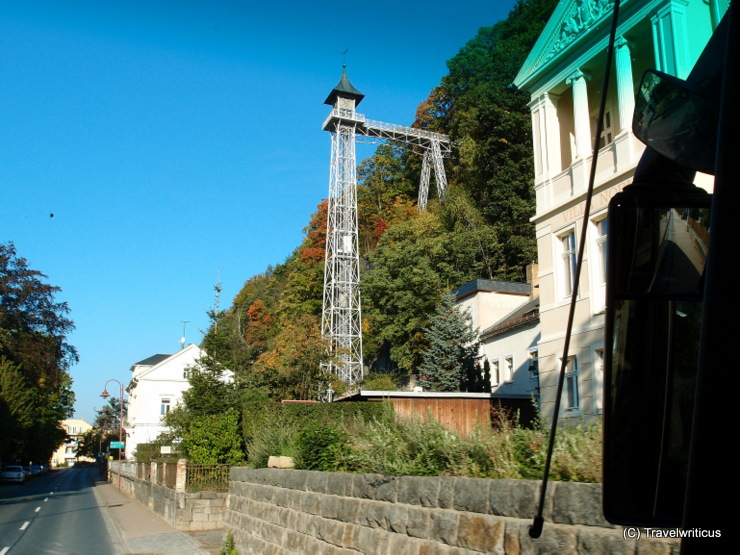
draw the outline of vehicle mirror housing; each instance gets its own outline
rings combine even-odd
[[[644,143],[665,157],[687,168],[710,174],[714,173],[718,116],[716,103],[698,87],[665,73],[653,70],[646,70],[636,96],[635,109],[633,120],[633,133]]]
[[[624,525],[676,527],[681,525],[686,485],[703,305],[704,270],[708,248],[711,196],[701,189],[681,181],[656,187],[654,183],[641,184],[637,182],[616,195],[609,204],[609,233],[607,249],[607,289],[605,363],[603,505],[605,517],[612,523]]]

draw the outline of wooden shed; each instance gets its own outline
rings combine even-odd
[[[387,401],[392,403],[397,417],[402,418],[416,417],[420,418],[433,417],[445,427],[466,437],[478,426],[487,427],[492,426],[492,414],[501,414],[493,408],[500,407],[512,415],[519,413],[521,422],[526,425],[530,422],[534,414],[531,398],[525,395],[513,396],[502,396],[488,393],[448,392],[388,391],[378,391],[363,390],[340,401],[366,401],[370,402]]]

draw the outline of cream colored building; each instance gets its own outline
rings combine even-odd
[[[599,153],[591,213],[583,214],[592,156],[595,122],[599,106],[613,0],[561,0],[513,84],[531,95],[535,171],[536,213],[533,218],[538,245],[540,296],[540,339],[538,348],[541,404],[544,415],[552,415],[574,277],[576,253],[584,217],[588,219],[588,230],[560,415],[565,418],[598,415],[602,411],[605,283],[605,253],[608,227],[607,204],[614,195],[631,182],[634,169],[645,147],[631,133],[635,94],[644,70],[652,68],[683,78],[687,76],[726,9],[729,0],[622,0],[621,5],[613,71],[607,100],[604,130],[599,139]],[[709,176],[700,176],[697,182],[711,187]]]
[[[78,443],[84,433],[92,429],[92,425],[83,419],[68,419],[61,422],[62,426],[66,432],[68,437],[67,441],[54,452],[51,459],[52,467],[56,467],[62,464],[73,467],[76,462],[94,462],[94,459],[87,457],[77,457],[77,451]]]

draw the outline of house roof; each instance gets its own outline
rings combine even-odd
[[[540,300],[538,295],[526,303],[515,309],[500,320],[487,328],[480,334],[481,339],[485,339],[496,336],[539,321],[539,312]]]
[[[131,369],[136,366],[154,366],[173,355],[167,354],[156,354],[134,364],[133,364]]]
[[[361,102],[365,95],[363,94],[352,85],[346,73],[346,69],[343,68],[341,77],[339,82],[326,99],[324,103],[330,105],[334,105],[338,96],[349,97],[354,98],[357,106]]]
[[[154,359],[156,357],[163,357],[153,364],[151,363],[147,365],[138,362],[139,365],[148,367],[140,371],[140,373],[134,377],[134,380],[139,380],[144,377],[158,371],[160,367],[180,357],[188,354],[194,350],[198,353],[203,353],[196,344],[192,343],[186,347],[171,355],[155,355],[146,360]]]
[[[477,292],[496,292],[521,295],[531,295],[531,284],[518,282],[500,281],[485,279],[475,279],[453,289],[452,292],[458,301]]]

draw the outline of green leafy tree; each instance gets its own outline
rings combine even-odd
[[[61,290],[44,282],[46,275],[30,268],[26,260],[18,256],[14,244],[0,244],[0,358],[2,365],[0,392],[0,411],[10,419],[5,423],[14,430],[13,437],[2,442],[3,448],[0,458],[23,462],[49,460],[53,451],[64,441],[66,434],[59,423],[73,413],[74,395],[71,389],[72,380],[68,370],[78,359],[76,349],[68,343],[67,336],[75,327],[68,317],[69,309],[66,303],[57,302],[54,297]]]
[[[238,411],[234,409],[229,409],[224,412],[199,416],[194,418],[185,437],[181,446],[185,451],[190,462],[197,464],[240,464],[245,462],[243,443],[240,428]]]
[[[459,310],[455,304],[455,297],[448,292],[443,297],[435,313],[431,326],[424,330],[430,345],[423,355],[423,360],[419,369],[420,373],[419,381],[427,391],[460,391],[473,372],[478,358],[479,344],[477,332],[472,329],[470,314]]]
[[[164,417],[164,422],[171,430],[162,441],[166,443],[179,443],[179,447],[190,461],[194,455],[190,452],[190,448],[203,442],[209,430],[198,423],[207,422],[208,418],[229,412],[236,412],[239,404],[239,391],[230,374],[213,356],[205,355],[199,359],[190,370],[188,379],[190,386],[183,394],[183,402],[179,404]],[[209,432],[215,435],[221,432],[215,426]],[[219,443],[219,439],[213,436],[212,441]],[[197,437],[197,442],[192,438]]]
[[[417,126],[448,133],[453,140],[454,150],[450,172],[451,187],[460,187],[467,191],[482,216],[500,240],[495,272],[501,279],[523,279],[525,266],[537,257],[533,225],[529,222],[534,213],[535,202],[532,184],[533,164],[529,96],[510,86],[556,5],[557,0],[523,0],[518,2],[507,18],[490,27],[483,27],[447,64],[449,72],[417,110]]]

